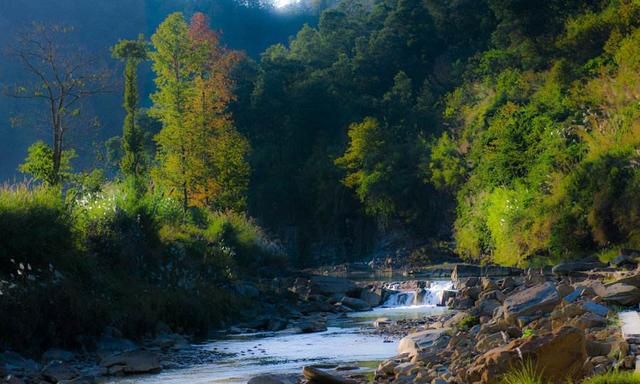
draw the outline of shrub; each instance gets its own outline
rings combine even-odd
[[[480,322],[478,317],[476,316],[470,315],[466,315],[458,324],[458,328],[464,330],[468,330],[472,328],[474,326],[479,324]]]

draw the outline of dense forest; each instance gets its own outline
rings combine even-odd
[[[274,276],[286,268],[370,259],[377,241],[394,232],[420,244],[452,243],[454,253],[469,261],[523,266],[597,255],[605,259],[625,248],[640,247],[639,165],[640,4],[632,0],[587,1],[459,0],[342,0],[336,3],[318,3],[283,20],[258,45],[246,46],[241,35],[253,32],[232,18],[215,19],[214,2],[189,2],[187,7],[168,2],[137,4],[141,22],[87,36],[80,16],[63,18],[64,25],[30,18],[4,38],[10,59],[2,69],[17,81],[4,80],[2,144],[2,168],[8,182],[0,193],[0,293],[11,289],[17,294],[0,296],[2,308],[17,315],[0,326],[6,343],[47,345],[83,332],[91,334],[110,322],[135,335],[161,319],[181,329],[201,330],[234,314],[231,300],[220,293],[241,276]],[[220,2],[241,19],[277,17],[263,5]],[[47,330],[52,313],[82,314],[54,331]],[[15,144],[28,138],[35,142],[15,161]],[[42,294],[41,280],[59,286],[55,298]],[[17,19],[0,16],[0,26],[14,25]],[[26,175],[25,183],[15,182],[13,168]],[[212,310],[211,301],[229,306],[227,311]],[[101,41],[84,52],[88,36]],[[77,133],[90,127],[91,138]],[[25,323],[36,311],[42,317]],[[135,9],[128,1],[121,7]]]

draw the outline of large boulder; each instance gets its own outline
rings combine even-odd
[[[544,312],[551,311],[555,306],[559,304],[561,300],[560,296],[554,284],[550,282],[546,282],[532,287],[508,296],[504,301],[503,306],[503,312],[504,316],[508,321],[513,322],[519,317],[532,315],[539,311]]]
[[[374,288],[363,289],[360,295],[360,299],[364,301],[372,307],[375,307],[381,305],[383,300],[384,292],[383,288],[378,288],[372,287]]]
[[[100,358],[104,358],[112,355],[124,352],[131,351],[135,350],[139,348],[133,341],[115,336],[105,335],[97,342],[97,353]]]
[[[349,308],[353,309],[355,311],[366,311],[371,310],[371,307],[367,302],[360,299],[344,296],[341,300],[342,305],[346,306]]]
[[[507,345],[490,350],[477,358],[466,372],[466,382],[479,383],[494,383],[498,381],[501,375],[525,361],[531,360],[543,375],[546,383],[564,383],[571,379],[580,379],[583,375],[583,367],[587,357],[585,337],[583,331],[572,327],[564,327],[556,332],[524,339],[515,340]]]
[[[561,263],[557,265],[552,268],[552,272],[557,275],[570,275],[579,274],[583,272],[606,267],[606,265],[598,261],[567,261]]]
[[[352,384],[356,381],[351,380],[338,376],[330,374],[320,369],[308,366],[303,368],[303,376],[307,379],[309,384]]]
[[[442,328],[440,329],[427,330],[407,335],[401,340],[398,346],[398,353],[401,354],[408,353],[411,357],[427,350],[443,348],[448,345],[450,337],[448,334],[449,328]]]
[[[157,372],[161,370],[159,356],[152,352],[143,350],[137,350],[135,351],[130,351],[118,354],[105,358],[101,362],[102,366],[108,369],[108,374],[136,374]]]
[[[633,274],[635,275],[626,276],[608,283],[604,285],[608,287],[612,286],[616,284],[623,284],[630,285],[635,287],[640,288],[640,274]]]
[[[344,278],[329,276],[312,276],[310,280],[310,290],[311,294],[321,294],[330,296],[334,294],[344,294],[357,291],[358,289],[357,285],[352,281]]]
[[[52,361],[51,363],[47,364],[41,373],[44,378],[51,382],[56,383],[72,380],[79,376],[79,372],[72,366],[66,363],[59,361]]]
[[[602,298],[605,302],[617,304],[625,306],[629,306],[634,305],[640,303],[640,289],[632,285],[625,284],[621,283],[617,283],[607,287],[605,294]]]

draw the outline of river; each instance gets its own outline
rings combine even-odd
[[[451,288],[449,283],[440,282],[431,287],[419,301],[413,292],[399,292],[387,300],[384,305],[367,312],[354,312],[345,317],[337,317],[329,320],[326,332],[306,334],[289,334],[285,331],[236,335],[193,346],[195,351],[220,353],[220,357],[212,361],[176,369],[166,369],[159,374],[114,380],[109,383],[128,384],[173,384],[224,383],[230,384],[245,383],[252,377],[266,373],[288,374],[300,373],[303,366],[314,364],[339,364],[359,367],[357,373],[372,373],[378,362],[396,354],[399,339],[382,336],[372,333],[372,321],[384,316],[391,319],[418,318],[442,312],[447,309],[432,304],[437,300],[441,290]]]

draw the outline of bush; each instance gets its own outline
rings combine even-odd
[[[29,189],[25,184],[12,187],[7,186],[0,188],[0,274],[10,275],[19,273],[20,265],[29,270],[48,269],[50,262],[58,261],[73,250],[70,218],[61,198],[60,190],[43,187]]]

